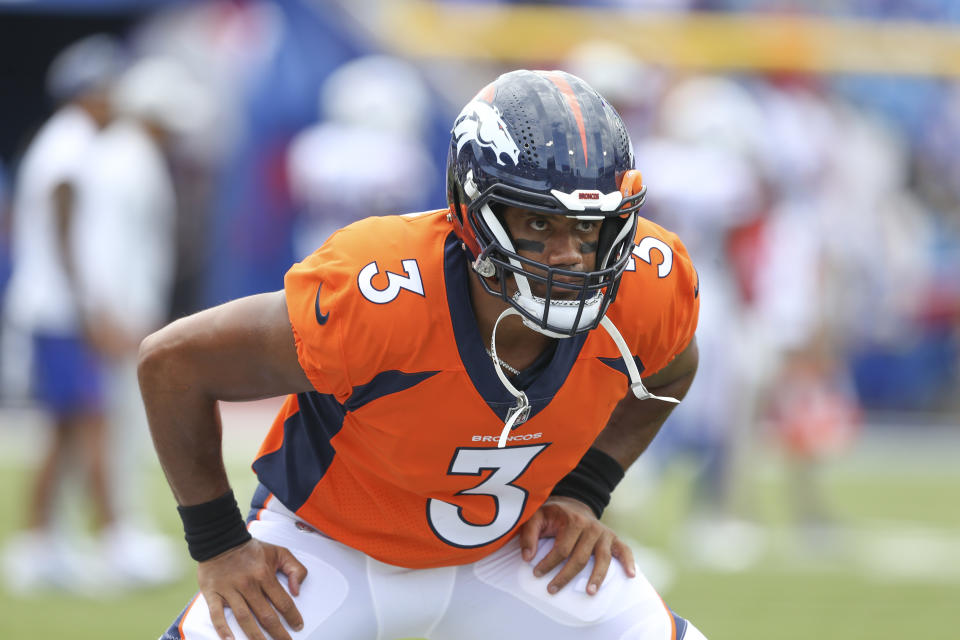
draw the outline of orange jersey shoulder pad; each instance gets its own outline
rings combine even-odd
[[[641,373],[644,377],[654,374],[665,366],[689,344],[696,330],[699,310],[699,279],[686,248],[676,234],[640,217],[632,258],[623,276],[617,298],[608,313],[644,367]]]
[[[446,304],[443,279],[443,244],[450,230],[444,210],[409,216],[390,216],[364,219],[339,230],[319,249],[303,261],[294,265],[285,275],[285,290],[290,321],[294,331],[300,364],[318,392],[334,394],[341,402],[349,395],[353,387],[366,382],[383,370],[400,369],[411,363],[419,342],[441,314],[431,312],[431,306]],[[426,364],[421,357],[416,364],[420,369]],[[429,226],[427,232],[416,227]]]

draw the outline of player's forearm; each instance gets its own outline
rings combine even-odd
[[[621,401],[615,408],[605,428],[596,439],[593,446],[606,453],[616,460],[624,470],[630,467],[647,448],[659,431],[663,423],[676,405],[658,400],[647,400],[641,401],[631,396]],[[647,389],[657,395],[673,397],[669,384],[666,388]]]
[[[224,494],[229,488],[221,451],[221,422],[215,398],[209,395],[201,385],[196,372],[182,352],[172,345],[161,331],[145,339],[141,347],[138,370],[140,385],[152,438],[157,455],[178,504],[191,505],[206,502]]]
[[[143,398],[157,454],[180,505],[191,505],[218,497],[228,489],[221,451],[221,424],[216,401],[245,401],[311,390],[312,386],[298,363],[293,333],[288,320],[283,291],[252,296],[227,303],[178,320],[145,339],[141,345],[138,370]]]
[[[606,426],[592,445],[615,459],[626,470],[646,449],[677,404],[654,399],[639,400],[630,393],[616,405]],[[692,384],[698,365],[698,351],[695,338],[669,365],[656,374],[644,380],[648,391],[658,396],[683,399]]]

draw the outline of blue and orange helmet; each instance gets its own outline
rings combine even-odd
[[[517,70],[503,75],[480,91],[461,111],[453,125],[447,164],[447,193],[455,228],[487,292],[502,297],[523,315],[526,325],[553,337],[565,337],[596,328],[615,296],[633,246],[638,212],[646,193],[634,165],[634,155],[630,139],[621,118],[611,105],[584,81],[566,72]],[[500,212],[508,205],[547,214],[602,221],[595,271],[577,272],[550,267],[518,255]],[[528,279],[545,284],[544,298],[533,295]],[[518,288],[512,296],[507,294],[506,277],[513,276]],[[563,299],[555,297],[560,290],[577,292],[573,300],[568,292]]]

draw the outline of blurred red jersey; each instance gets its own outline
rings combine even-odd
[[[300,518],[333,538],[386,563],[415,569],[472,562],[501,547],[548,497],[554,485],[576,465],[604,427],[615,405],[629,392],[626,370],[614,341],[602,330],[558,341],[541,370],[525,389],[533,409],[529,419],[512,430],[506,448],[496,448],[506,413],[516,402],[499,381],[478,329],[469,297],[467,262],[444,210],[421,214],[366,219],[335,233],[322,248],[286,273],[285,292],[300,363],[317,391],[288,396],[253,465],[261,483]],[[672,233],[640,218],[633,261],[607,314],[620,330],[645,376],[658,371],[687,346],[695,331],[699,303],[697,277],[684,247]]]

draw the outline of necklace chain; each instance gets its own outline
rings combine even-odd
[[[485,348],[487,353],[499,366],[507,371],[513,375],[519,375],[520,371],[493,354],[489,348]]]

